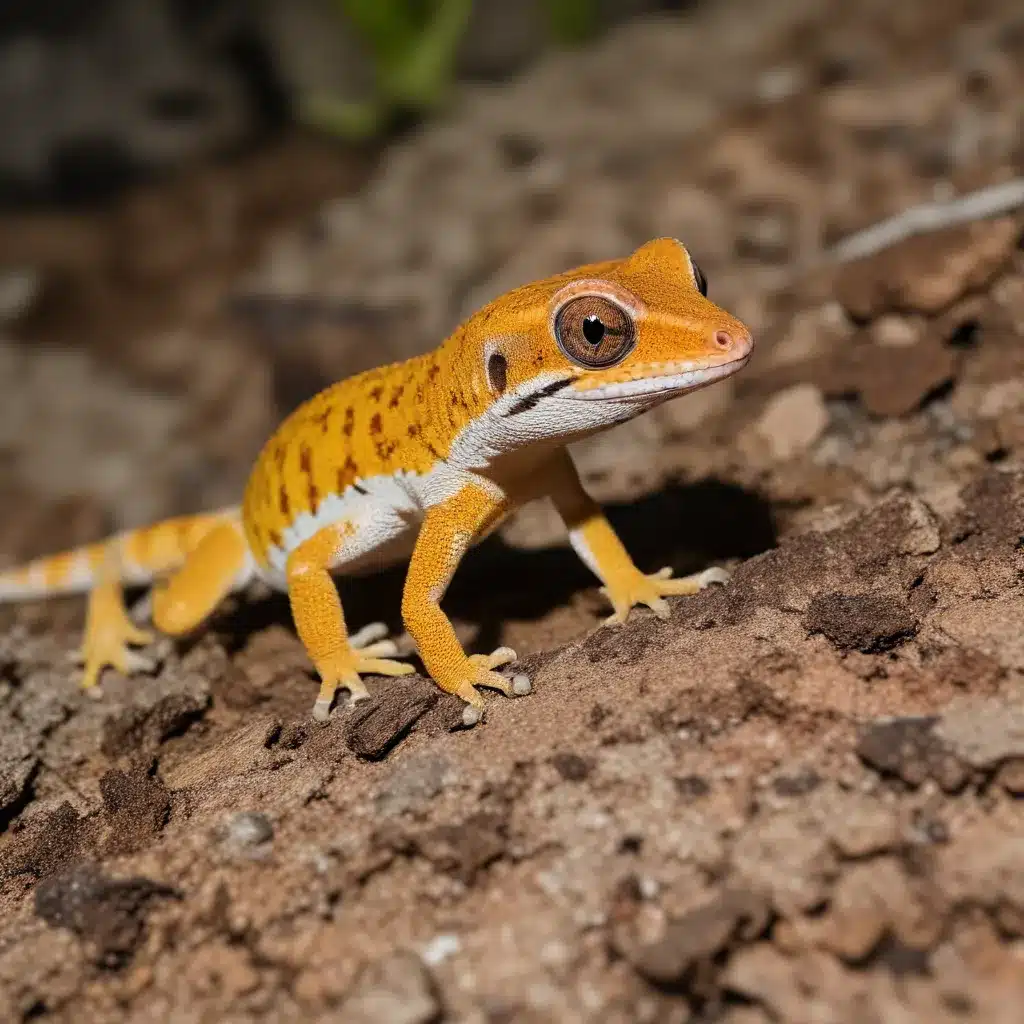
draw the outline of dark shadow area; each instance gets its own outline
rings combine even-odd
[[[777,545],[776,520],[770,502],[754,492],[712,478],[691,484],[671,485],[634,502],[606,504],[604,510],[638,567],[650,573],[670,564],[678,576],[695,572],[723,560],[752,557]],[[448,616],[479,627],[474,648],[489,649],[497,646],[504,621],[535,621],[569,602],[576,593],[600,585],[568,544],[534,550],[516,549],[495,535],[470,551],[462,562],[443,602]],[[380,619],[397,633],[402,632],[400,609],[406,564],[363,578],[338,580],[347,618],[354,629]],[[276,595],[264,601],[240,604],[236,611],[218,621],[218,630],[226,634],[231,648],[242,647],[249,635],[274,623],[291,623],[286,596]]]

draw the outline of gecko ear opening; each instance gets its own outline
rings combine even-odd
[[[487,359],[486,368],[487,377],[489,386],[494,393],[499,396],[507,389],[507,379],[508,365],[506,357],[501,352],[492,352]]]

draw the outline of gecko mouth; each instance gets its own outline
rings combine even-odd
[[[711,367],[703,366],[686,369],[686,364],[667,364],[671,368],[662,373],[655,373],[638,379],[613,382],[582,390],[567,389],[561,397],[587,401],[596,400],[622,402],[665,397],[697,390],[733,374],[745,366],[750,357],[749,353],[741,358]]]

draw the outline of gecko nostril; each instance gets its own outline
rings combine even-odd
[[[714,341],[717,346],[722,349],[729,349],[733,344],[733,336],[725,330],[717,330],[714,335]]]

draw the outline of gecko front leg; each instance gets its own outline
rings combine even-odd
[[[414,667],[387,657],[397,652],[393,641],[381,639],[382,631],[376,623],[349,637],[338,592],[329,570],[339,557],[350,530],[349,523],[337,523],[325,527],[294,549],[287,560],[286,573],[289,599],[297,631],[321,678],[321,688],[313,710],[313,717],[320,722],[328,720],[335,693],[339,687],[347,688],[354,702],[370,696],[360,677],[363,673],[396,676],[412,673]]]
[[[403,619],[430,676],[444,691],[455,694],[467,702],[464,723],[473,725],[479,718],[484,703],[477,687],[495,689],[509,697],[529,693],[529,682],[524,675],[510,681],[494,670],[517,659],[515,652],[508,648],[500,648],[488,655],[466,655],[440,603],[462,558],[472,541],[506,512],[506,499],[475,483],[469,483],[445,501],[430,508],[425,515],[409,566],[403,593],[402,609]]]
[[[726,582],[729,578],[725,570],[715,567],[682,578],[673,578],[670,566],[648,575],[638,569],[598,504],[585,490],[569,454],[563,448],[547,465],[544,480],[546,488],[569,532],[570,542],[582,560],[603,583],[602,591],[612,605],[613,614],[606,619],[606,624],[622,624],[633,607],[643,605],[652,609],[659,617],[667,618],[670,611],[666,598],[670,596],[691,595],[712,584]]]

